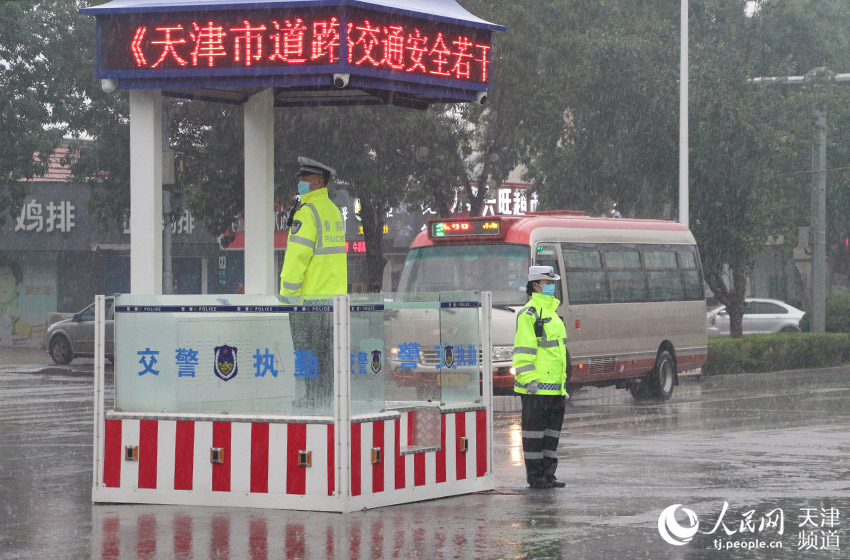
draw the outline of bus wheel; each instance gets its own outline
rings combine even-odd
[[[629,385],[629,390],[632,396],[636,401],[640,402],[645,401],[650,399],[651,397],[650,393],[648,389],[648,382],[644,379],[643,381]]]
[[[659,400],[667,400],[672,397],[675,379],[675,363],[670,352],[664,351],[658,355],[654,369],[647,379],[648,385],[647,389],[652,397]]]

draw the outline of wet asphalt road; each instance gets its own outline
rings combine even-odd
[[[569,485],[563,490],[526,490],[517,413],[496,413],[495,425],[497,492],[390,507],[345,515],[244,509],[164,506],[90,505],[92,377],[51,373],[35,373],[35,368],[4,366],[0,376],[0,558],[255,558],[550,558],[603,559],[849,558],[850,546],[850,368],[683,379],[672,400],[663,404],[635,404],[627,392],[610,389],[589,389],[577,392],[568,406],[559,453],[559,477]],[[698,521],[698,532],[689,543],[678,546],[666,543],[659,533],[659,515],[668,507],[678,504],[674,525],[689,527],[686,507]]]

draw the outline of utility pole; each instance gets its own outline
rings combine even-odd
[[[679,223],[689,226],[689,135],[688,90],[688,45],[689,37],[688,32],[689,10],[688,0],[681,0],[680,15],[680,85],[679,108],[680,117],[679,124]]]
[[[813,148],[812,167],[813,171],[812,182],[812,209],[813,213],[812,226],[813,262],[811,277],[812,281],[812,330],[816,333],[825,333],[826,262],[826,113],[824,108],[815,107],[815,119],[817,131],[817,142]]]
[[[811,228],[812,258],[811,273],[812,331],[816,333],[825,333],[826,258],[826,110],[818,103],[814,108],[814,117],[816,125],[816,140],[812,152],[812,224]],[[839,83],[850,82],[850,74],[835,74],[823,67],[816,67],[803,76],[769,77],[752,78],[749,82],[758,85],[772,85],[801,86],[819,78],[826,78],[832,82]]]
[[[172,261],[173,263],[172,252],[172,225],[174,220],[172,198],[175,181],[174,162],[174,151],[170,146],[169,135],[171,119],[166,105],[162,111],[162,158],[163,172],[162,176],[163,190],[162,194],[163,234],[163,286],[162,291],[163,295],[173,294],[174,290]]]

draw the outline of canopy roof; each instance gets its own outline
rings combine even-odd
[[[306,7],[337,6],[350,6],[372,8],[438,19],[505,32],[506,27],[488,22],[475,16],[463,8],[454,0],[113,0],[105,4],[81,9],[80,12],[88,15],[117,14],[214,10],[267,9],[302,6]]]
[[[372,104],[392,104],[422,109],[433,103],[484,102],[489,86],[492,32],[506,29],[472,15],[453,0],[113,0],[105,4],[82,9],[81,13],[97,17],[97,74],[106,89],[161,89],[165,95],[241,104],[260,89],[274,88],[277,106]]]

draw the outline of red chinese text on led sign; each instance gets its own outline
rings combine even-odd
[[[102,65],[104,69],[149,70],[189,68],[241,68],[313,64],[332,64],[339,61],[340,27],[338,18],[332,16],[317,18],[277,18],[269,16],[264,18],[184,20],[146,23],[136,22],[106,23],[103,30]]]
[[[414,25],[392,24],[378,24],[366,19],[349,22],[347,26],[348,62],[356,66],[449,78],[482,82],[488,82],[489,51],[490,47],[489,40],[446,30],[442,31],[437,27],[422,28]]]
[[[101,33],[101,68],[107,70],[152,70],[267,68],[334,64],[344,61],[353,66],[416,75],[485,83],[489,80],[490,42],[488,34],[447,24],[443,25],[419,20],[392,19],[385,15],[369,16],[359,14],[343,26],[339,16],[332,13],[317,14],[311,13],[278,16],[270,13],[219,16],[210,14],[203,18],[177,17],[172,20],[159,19],[148,21],[141,19],[103,22]],[[342,43],[347,47],[347,60],[340,60]]]

